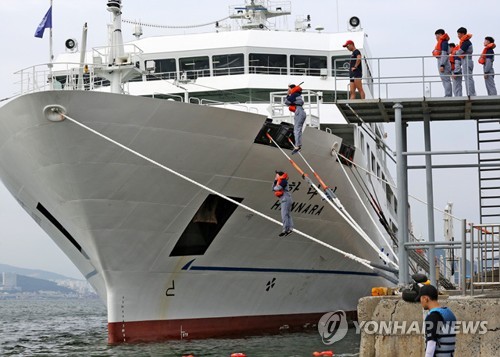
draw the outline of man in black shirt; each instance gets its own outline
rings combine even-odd
[[[352,52],[350,60],[349,76],[350,78],[350,99],[356,99],[356,95],[355,91],[358,90],[361,99],[365,99],[365,94],[362,85],[362,70],[361,59],[362,57],[360,52],[355,46],[353,40],[348,40],[343,46]]]
[[[426,357],[441,356],[446,357],[450,357],[454,356],[456,337],[455,326],[456,318],[452,311],[446,307],[441,307],[438,301],[438,291],[433,285],[423,285],[420,289],[417,299],[425,310],[430,310],[425,319]]]

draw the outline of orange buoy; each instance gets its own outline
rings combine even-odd
[[[234,353],[230,355],[232,356],[230,357],[248,357],[243,353]]]
[[[334,355],[333,351],[329,350],[330,351],[314,352],[313,351],[313,356],[316,357],[329,357],[334,356]]]

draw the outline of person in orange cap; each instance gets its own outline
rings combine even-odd
[[[349,72],[350,82],[350,99],[356,99],[356,89],[358,90],[361,99],[365,99],[365,93],[363,89],[362,82],[362,74],[361,53],[355,46],[353,40],[348,40],[343,46],[352,52],[350,62]]]

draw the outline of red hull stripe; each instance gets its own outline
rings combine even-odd
[[[123,343],[149,342],[167,340],[190,339],[199,339],[221,337],[234,337],[267,333],[278,333],[284,330],[297,331],[315,327],[321,317],[325,313],[313,313],[311,314],[273,315],[251,316],[192,319],[164,320],[122,322],[108,323],[108,342],[112,344]],[[356,311],[347,312],[348,317],[355,319]]]

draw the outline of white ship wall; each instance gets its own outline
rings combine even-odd
[[[378,263],[383,261],[318,195],[309,194],[306,185],[276,148],[252,143],[266,117],[241,112],[146,98],[90,92],[59,91],[38,93],[21,97],[0,107],[0,175],[7,188],[77,266],[108,304],[108,322],[323,312],[335,309],[355,310],[358,298],[369,293],[371,286],[388,284],[385,280],[359,264],[295,234],[282,239],[277,237],[281,228],[238,207],[203,256],[169,257],[173,247],[208,193],[158,168],[68,121],[53,123],[44,118],[41,111],[47,104],[58,104],[65,107],[69,116],[129,147],[225,195],[244,198],[242,203],[280,220],[280,214],[271,187],[275,169],[285,169],[291,174],[291,182],[301,182],[300,189],[293,193],[293,200],[311,208],[292,213],[296,228],[338,248]],[[333,144],[342,140],[331,134],[308,128],[304,135],[304,155],[328,183],[338,187],[337,193],[346,208],[375,242],[387,250],[330,152]],[[82,253],[35,208],[39,202],[61,223],[82,248]]]

